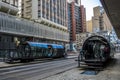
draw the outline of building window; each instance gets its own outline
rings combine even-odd
[[[38,12],[38,17],[41,17],[41,12]]]
[[[0,43],[2,39],[2,38],[0,35]]]
[[[7,0],[2,0],[3,2]]]
[[[40,6],[40,4],[37,5]]]
[[[15,1],[14,4],[17,8],[18,6],[18,0],[13,0]]]
[[[10,3],[10,0],[6,0],[7,3]]]
[[[10,0],[10,4],[12,4],[13,6],[13,3],[14,5],[13,0]]]
[[[53,0],[54,3],[56,0]]]
[[[14,42],[14,37],[11,37],[11,42]]]

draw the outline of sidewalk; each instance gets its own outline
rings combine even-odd
[[[15,66],[23,65],[23,63],[11,64],[6,63],[4,62],[0,62],[0,68],[5,68]]]
[[[80,74],[84,72],[84,69],[79,68],[75,68],[64,72],[59,74],[54,75],[47,78],[41,80],[120,80],[120,53],[116,53],[118,54],[115,54],[115,60],[113,62],[112,61],[110,65],[106,67],[103,71],[101,71],[96,75]]]
[[[67,52],[67,58],[77,58],[79,54],[78,52],[69,52],[71,51]]]

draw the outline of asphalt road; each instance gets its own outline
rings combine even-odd
[[[41,63],[33,64],[28,65],[20,66],[13,67],[0,69],[0,80],[40,80],[48,77],[53,75],[61,73],[74,68],[77,67],[77,62],[75,62],[75,58],[73,59],[68,59],[53,61]]]

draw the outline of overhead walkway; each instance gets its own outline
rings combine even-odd
[[[112,24],[114,29],[115,29],[116,35],[117,33],[118,38],[120,38],[120,0],[100,0],[109,18]]]

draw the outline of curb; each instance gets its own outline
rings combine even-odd
[[[67,59],[73,59],[78,57],[79,56],[76,56],[72,57],[67,57]]]
[[[78,56],[74,56],[74,57],[67,58],[69,57],[55,59],[50,59],[52,58],[46,59],[42,59],[37,61],[37,60],[32,62],[20,63],[12,63],[11,65],[5,66],[0,66],[0,69],[5,68],[13,67],[26,65],[34,64],[47,62],[60,60],[71,59],[73,59],[77,57]],[[9,63],[8,62],[8,64],[9,64]]]
[[[13,67],[20,66],[33,64],[45,62],[46,61],[34,61],[34,62],[22,63],[13,63],[7,66],[0,66],[0,69],[5,68]],[[8,62],[7,64],[9,64]]]
[[[31,62],[19,63],[11,63],[11,65],[7,66],[0,66],[0,70],[2,68],[7,68],[11,67],[20,66],[27,65],[40,63],[53,61],[56,59],[40,59],[42,60],[38,60]],[[60,59],[59,58],[59,60],[60,60]],[[9,63],[8,62],[8,64],[9,64]]]

